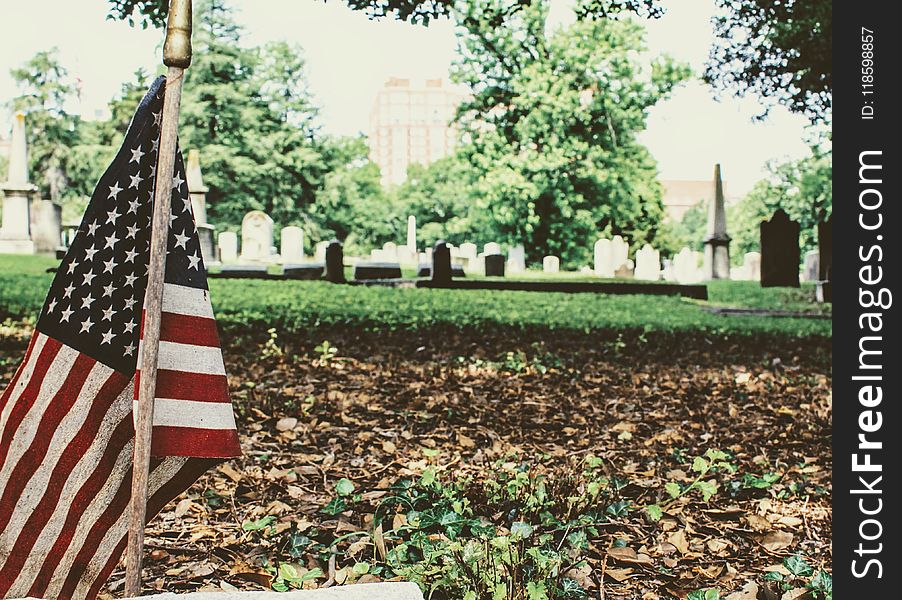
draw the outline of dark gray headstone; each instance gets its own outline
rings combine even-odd
[[[402,277],[401,267],[399,263],[382,262],[360,262],[355,265],[354,272],[354,278],[358,280],[398,279]]]
[[[287,264],[283,266],[283,271],[284,277],[288,279],[307,280],[318,280],[322,278],[324,270],[324,263],[299,263],[297,264]]]
[[[450,246],[444,240],[439,240],[434,247],[432,258],[433,258],[431,277],[432,282],[438,284],[450,284],[452,277]]]
[[[432,263],[419,263],[417,271],[417,277],[431,278],[432,267]],[[452,278],[462,278],[466,276],[463,266],[458,264],[452,264],[451,266]]]
[[[485,275],[495,277],[505,277],[505,256],[501,254],[495,254],[493,255],[487,255],[484,257],[485,265]]]
[[[768,287],[784,286],[789,287],[799,287],[799,275],[800,255],[799,240],[800,224],[791,220],[785,211],[778,209],[769,221],[763,221],[760,225],[761,271],[761,287]]]
[[[332,240],[327,247],[325,253],[325,258],[326,280],[333,283],[345,283],[343,247],[341,243],[336,240]]]
[[[818,247],[820,253],[817,296],[819,301],[824,302],[832,302],[832,216],[828,219],[818,224]]]

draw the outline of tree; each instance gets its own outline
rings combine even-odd
[[[511,15],[502,0],[477,0],[460,8],[459,59],[454,67],[454,78],[468,86],[473,98],[460,107],[460,122],[471,143],[464,148],[478,176],[476,186],[479,209],[486,213],[498,242],[523,243],[532,261],[546,254],[557,254],[573,266],[588,261],[593,243],[599,233],[622,234],[636,244],[652,240],[663,217],[662,194],[655,162],[645,147],[636,141],[636,134],[645,127],[647,111],[690,74],[688,68],[665,57],[644,66],[639,57],[644,49],[642,28],[633,22],[613,19],[580,22],[546,36],[547,2],[534,0]]]
[[[194,43],[196,50],[192,67],[187,70],[182,105],[180,135],[183,148],[199,148],[205,169],[210,215],[220,223],[237,225],[248,210],[259,209],[268,212],[276,222],[287,223],[298,221],[299,213],[310,206],[328,168],[316,141],[314,122],[316,111],[308,95],[303,61],[298,48],[284,43],[270,44],[261,48],[243,48],[240,43],[242,30],[234,21],[231,10],[223,0],[203,0],[196,8]]]
[[[741,257],[745,252],[760,251],[760,235],[759,228],[761,221],[769,219],[778,208],[782,208],[794,220],[800,223],[800,242],[802,253],[817,248],[817,224],[829,218],[832,213],[832,152],[813,148],[811,156],[798,160],[781,163],[773,163],[768,166],[769,176],[755,184],[750,192],[738,203],[728,209],[728,220],[733,241],[733,255],[741,264]]]
[[[22,93],[10,102],[12,110],[25,112],[28,120],[27,141],[29,148],[29,169],[43,196],[56,200],[61,199],[68,185],[66,166],[70,149],[76,138],[75,129],[79,119],[65,110],[65,104],[77,93],[74,84],[69,80],[67,70],[59,63],[58,49],[38,52],[21,67],[12,69],[10,73]]]
[[[714,20],[717,40],[712,46],[704,78],[715,87],[741,95],[751,92],[784,105],[794,112],[804,114],[814,122],[829,123],[832,100],[832,4],[830,0],[787,0],[780,2],[769,0],[715,0],[722,13]]]

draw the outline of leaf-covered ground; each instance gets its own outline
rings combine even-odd
[[[452,330],[361,334],[343,327],[299,336],[252,333],[235,327],[224,335],[226,362],[239,415],[244,458],[221,465],[165,510],[149,527],[146,582],[155,590],[305,587],[376,580],[392,575],[384,566],[407,521],[401,508],[377,529],[373,516],[403,481],[483,481],[510,467],[549,477],[580,470],[591,456],[613,494],[602,523],[591,528],[565,577],[576,581],[589,598],[715,598],[714,589],[724,598],[812,598],[812,573],[830,569],[831,420],[829,340],[731,340],[688,337]],[[0,381],[8,381],[25,346],[25,328],[13,325],[0,331]],[[727,466],[699,477],[697,459],[713,449],[725,453]],[[516,518],[488,505],[488,518],[504,531]],[[106,594],[122,595],[122,571],[115,572]],[[563,490],[579,497],[595,490]],[[689,486],[698,479],[715,489]],[[439,588],[433,598],[451,597]],[[489,500],[473,497],[474,506]]]

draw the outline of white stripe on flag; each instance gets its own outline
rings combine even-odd
[[[14,468],[31,444],[39,430],[39,426],[47,407],[62,387],[65,382],[76,359],[80,353],[65,345],[60,348],[40,384],[38,392],[31,407],[15,431],[5,462],[0,470],[0,481],[8,481],[10,472]]]
[[[193,288],[165,282],[164,287],[162,306],[162,311],[184,315],[210,318],[214,317],[208,290]]]
[[[153,426],[162,426],[187,427],[218,430],[235,429],[236,427],[231,403],[223,402],[204,402],[175,399],[156,398],[154,404]]]
[[[220,348],[216,347],[197,346],[166,341],[159,341],[158,368],[176,371],[217,375],[226,375]],[[138,356],[138,364],[140,368],[143,354],[143,344],[140,345]]]
[[[70,474],[53,514],[47,521],[30,554],[10,591],[9,597],[25,597],[36,575],[44,565],[42,558],[46,556],[55,543],[71,509],[71,499],[94,472],[109,443],[112,434],[121,421],[129,416],[134,392],[133,378],[109,408],[91,446]],[[108,478],[98,493],[84,510],[77,524],[69,549],[56,569],[56,573],[66,573],[85,539],[94,526],[97,519],[113,499],[131,463],[133,452],[133,441],[128,441],[120,452]],[[16,517],[23,525],[30,514],[20,512]],[[66,576],[61,576],[56,583],[58,590],[63,584]],[[57,594],[47,591],[43,597],[52,598]]]
[[[37,333],[28,363],[22,366],[22,370],[16,384],[16,388],[12,391],[7,403],[0,415],[0,431],[4,430],[7,419],[11,410],[16,404],[19,397],[22,393],[30,380],[36,365],[39,356],[48,337],[41,333]]]

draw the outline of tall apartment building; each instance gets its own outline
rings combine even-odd
[[[377,94],[370,119],[369,147],[371,160],[380,167],[383,184],[398,184],[406,179],[408,166],[415,163],[426,165],[451,153],[457,142],[457,128],[449,124],[464,95],[450,88],[440,79],[428,79],[422,85],[414,84],[408,79],[391,78]]]

